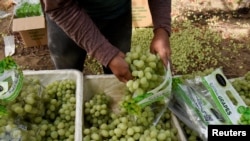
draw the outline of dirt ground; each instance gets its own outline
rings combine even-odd
[[[4,46],[3,37],[9,35],[14,35],[15,39],[16,48],[13,57],[19,65],[25,69],[38,70],[48,70],[55,69],[50,57],[49,52],[47,46],[43,46],[31,47],[25,48],[21,39],[18,33],[13,33],[11,30],[12,19],[13,13],[13,4],[11,0],[0,0],[0,10],[12,14],[5,18],[0,19],[0,36],[1,34],[0,43],[0,59],[4,58]],[[243,24],[237,24],[239,23],[243,23],[247,24],[250,23],[249,13],[247,11],[243,16],[239,17],[234,21],[230,23],[222,22],[218,23],[214,29],[222,32],[225,37],[230,35],[232,33],[239,33],[237,37],[239,41],[240,40],[248,44],[250,43],[249,35],[250,37],[249,27],[239,26]],[[239,51],[239,57],[235,56],[230,57],[233,59],[228,63],[224,65],[222,61],[220,65],[223,66],[225,74],[230,77],[238,77],[244,75],[248,71],[250,71],[250,49],[243,49]],[[204,6],[209,3],[205,3],[206,0],[201,1],[187,0],[180,0],[177,2],[174,0],[173,3],[173,8],[172,12],[173,16],[181,15],[182,14],[180,9],[183,9],[183,5],[184,6],[192,8],[199,6]],[[85,73],[88,74],[97,74],[92,68],[86,68]],[[230,52],[223,52],[223,56],[231,56]],[[218,6],[213,0],[212,4],[210,3],[210,6],[214,5]],[[230,4],[231,1],[226,1]]]

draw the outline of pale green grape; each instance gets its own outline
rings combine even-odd
[[[160,125],[156,127],[152,125],[155,115],[156,111],[151,108],[153,107],[146,106],[142,111],[141,115],[136,117],[127,113],[127,111],[123,111],[118,113],[114,113],[114,112],[109,110],[106,116],[109,119],[105,119],[101,116],[95,117],[92,115],[84,113],[84,119],[86,119],[84,123],[83,136],[83,141],[100,139],[101,140],[107,140],[111,141],[113,140],[117,141],[124,140],[133,140],[138,141],[143,139],[154,140],[158,141],[159,140],[169,138],[174,141],[177,141],[177,133],[178,135],[177,129],[172,126],[170,112],[168,109],[164,114],[161,119]],[[103,106],[103,108],[108,108],[109,103],[110,101],[106,103],[101,105],[102,101],[106,101],[106,99],[109,99],[109,96],[102,95],[103,94],[95,94],[90,100],[85,102],[85,105],[88,105],[87,109],[101,110]],[[94,124],[94,120],[101,120],[100,124]],[[154,139],[148,136],[152,131],[154,134]],[[126,99],[130,99],[131,95],[123,97]],[[96,103],[97,99],[98,99],[100,103]],[[93,104],[90,104],[90,101],[93,101]],[[84,111],[90,111],[85,109]],[[92,118],[86,118],[90,116]]]

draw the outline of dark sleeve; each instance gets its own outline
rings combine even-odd
[[[167,31],[170,36],[171,34],[171,0],[148,0],[150,10],[154,27],[154,29],[161,28],[163,28]]]
[[[44,12],[55,22],[62,28],[67,35],[71,38],[81,47],[86,50],[88,54],[98,60],[102,65],[107,66],[110,61],[114,56],[118,54],[119,50],[108,42],[108,40],[103,36],[95,25],[90,18],[83,9],[79,7],[75,1],[76,0],[42,0],[43,2],[44,8]]]

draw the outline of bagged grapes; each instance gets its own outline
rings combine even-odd
[[[246,107],[245,103],[231,83],[224,75],[220,67],[209,74],[204,76],[195,76],[194,78],[184,79],[181,77],[177,77],[173,79],[173,98],[169,105],[170,110],[183,122],[190,128],[198,133],[201,139],[207,140],[207,129],[209,124],[214,125],[224,125],[241,124],[241,118],[244,112],[244,107]]]
[[[13,59],[9,56],[0,61],[0,99],[6,101],[10,101],[16,98],[20,91],[22,86],[23,78],[23,73]]]
[[[81,125],[82,113],[82,98],[81,96],[83,92],[82,88],[83,82],[83,78],[82,73],[76,70],[63,70],[23,71],[16,64],[11,57],[6,57],[4,60],[0,62],[1,69],[0,82],[1,93],[0,94],[0,140],[42,141],[53,140],[81,140],[82,136],[82,129]]]
[[[20,140],[21,138],[21,134],[25,132],[26,124],[26,123],[19,122],[17,123],[14,119],[10,119],[9,116],[10,115],[14,113],[9,113],[8,106],[8,104],[15,100],[18,96],[22,88],[23,82],[23,74],[16,63],[15,62],[9,55],[2,60],[0,62],[0,134],[0,140],[14,140],[12,139]],[[16,111],[21,113],[22,111],[19,110],[19,107],[14,107],[13,105],[13,110],[17,110]],[[15,116],[17,120],[21,119],[17,116]],[[19,128],[19,127],[23,127],[24,128]]]
[[[40,129],[39,130],[38,125],[42,120],[43,115],[44,117],[45,109],[41,92],[43,92],[41,85],[38,82],[40,81],[35,81],[24,78],[21,91],[20,92],[16,98],[11,101],[0,101],[1,105],[6,109],[4,113],[0,118],[0,122],[2,123],[0,126],[3,130],[0,132],[1,134],[0,139],[7,140],[22,140],[24,141],[30,139],[35,140],[33,139],[40,140],[38,135],[37,137],[35,133],[38,133]]]
[[[159,56],[151,53],[147,49],[143,49],[143,47],[138,46],[131,48],[131,51],[126,54],[125,60],[129,63],[134,79],[127,82],[126,85],[128,92],[126,100],[123,105],[130,113],[135,114],[139,114],[142,108],[146,106],[151,105],[156,102],[163,101],[166,106],[171,96],[171,91],[172,77],[170,67],[170,63],[169,61],[168,66],[164,66]],[[162,108],[165,109],[167,108]]]
[[[149,47],[150,49],[151,40],[153,37],[153,29],[149,27],[147,28],[137,28],[133,29],[131,49],[126,54],[125,61],[130,65],[130,69],[134,78],[126,83],[127,92],[124,97],[125,101],[124,99],[122,106],[131,114],[138,116],[140,116],[141,112],[145,107],[150,106],[154,109],[162,109],[159,111],[154,112],[159,112],[157,118],[156,116],[153,124],[157,124],[158,120],[160,119],[162,114],[167,108],[168,102],[171,97],[171,92],[172,76],[170,66],[170,62],[168,62],[168,66],[164,65],[158,54],[154,54],[150,52]]]
[[[43,100],[45,111],[44,115],[42,117],[42,121],[38,122],[39,132],[36,132],[36,140],[40,140],[42,137],[42,141],[46,141],[50,139],[57,140],[67,140],[74,141],[82,140],[82,104],[83,100],[82,96],[83,92],[83,77],[82,72],[75,70],[69,69],[71,70],[52,70],[30,71],[24,71],[25,77],[32,79],[38,80],[44,88]]]

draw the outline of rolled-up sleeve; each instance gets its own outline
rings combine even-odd
[[[107,66],[110,61],[114,56],[118,54],[119,50],[110,43],[108,41],[100,32],[91,19],[84,10],[80,7],[78,5],[75,0],[42,0],[44,11],[49,17],[52,20],[72,39],[81,47],[86,50],[87,53],[91,56],[98,60],[102,65]]]
[[[148,0],[150,10],[152,17],[152,18],[154,29],[160,28],[164,28],[168,33],[170,37],[171,33],[171,0]]]

